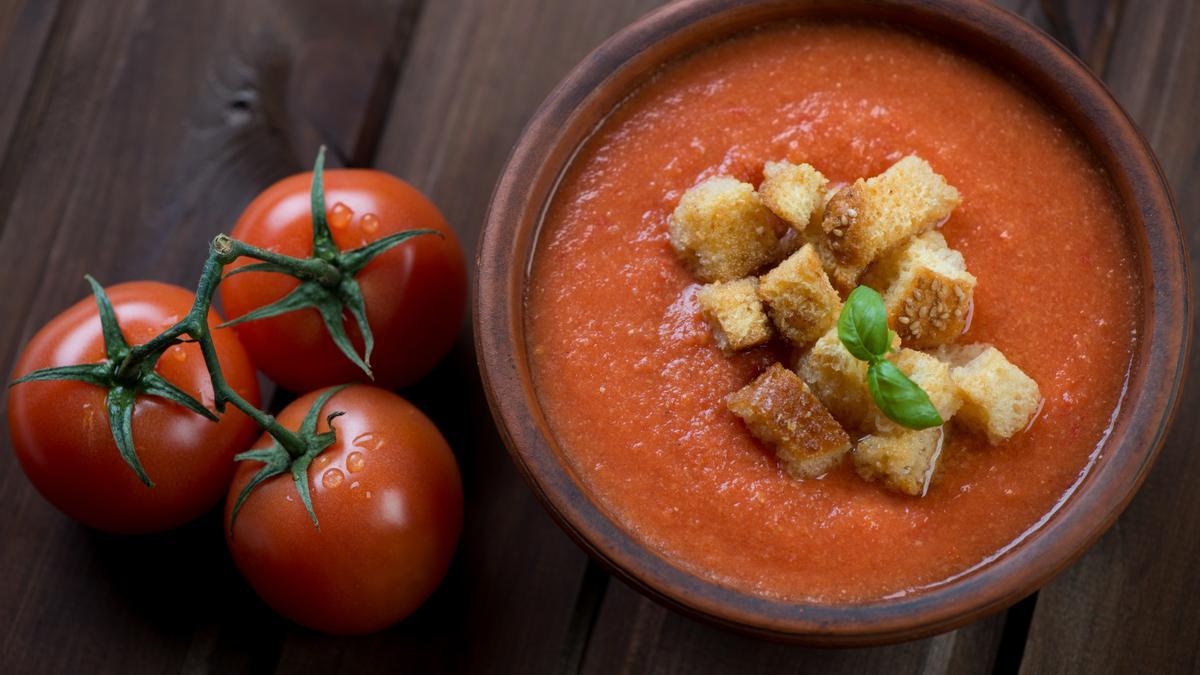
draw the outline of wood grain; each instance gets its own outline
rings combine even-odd
[[[1200,422],[1194,412],[1200,404],[1200,363],[1194,346],[1180,413],[1153,472],[1118,524],[1083,559],[1040,592],[1022,671],[1032,673],[1200,672],[1200,554],[1200,493],[1193,488],[1200,475]],[[1200,110],[1200,8],[1193,2],[1130,3],[1121,13],[1109,54],[1095,57],[1094,67],[1151,142],[1175,191],[1178,209],[1190,240],[1193,270],[1200,241],[1200,138],[1195,125],[1196,110]]]
[[[8,371],[19,345],[53,314],[86,294],[81,277],[86,270],[108,283],[145,277],[192,285],[212,235],[229,227],[250,198],[275,179],[304,168],[315,148],[294,146],[312,136],[310,127],[335,144],[358,142],[366,125],[362,99],[346,99],[336,113],[306,107],[314,91],[333,91],[336,85],[367,91],[380,77],[362,65],[386,63],[404,37],[393,30],[413,3],[343,2],[334,13],[324,3],[277,0],[248,3],[228,0],[202,3],[120,2],[66,4],[68,11],[56,19],[31,97],[23,104],[21,143],[8,148],[0,193],[13,195],[5,204],[0,256],[5,288],[0,307],[7,328],[0,336],[0,355]],[[8,672],[129,672],[179,670],[255,671],[273,665],[284,633],[291,629],[257,601],[227,561],[219,519],[212,516],[180,531],[159,537],[121,538],[91,533],[63,518],[35,494],[7,450],[0,454],[0,566],[0,661]],[[340,41],[332,49],[360,68],[344,73],[309,56],[313,44],[332,35]]]

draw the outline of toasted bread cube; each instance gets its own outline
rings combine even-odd
[[[830,284],[814,247],[807,244],[758,280],[758,295],[767,305],[769,316],[782,335],[796,346],[804,347],[815,341],[835,324],[842,305],[840,297]]]
[[[879,175],[865,180],[861,179],[839,191],[832,197],[823,214],[822,228],[828,235],[831,252],[839,267],[845,267],[830,277],[857,277],[877,256],[930,229],[946,218],[961,200],[959,193],[923,159],[912,154],[900,160]]]
[[[849,436],[797,375],[776,362],[746,387],[730,395],[727,400],[728,409],[741,418],[754,436],[774,449],[787,472],[795,478],[817,477],[827,472],[839,463],[850,448]]]
[[[963,333],[969,316],[976,280],[967,270],[961,253],[948,247],[942,233],[931,230],[878,259],[863,278],[863,283],[882,292],[888,314],[889,325],[900,335],[905,344],[918,349],[928,349],[953,342]]]
[[[829,181],[818,171],[808,164],[795,164],[783,161],[766,163],[763,170],[764,179],[759,188],[759,194],[764,204],[793,229],[799,232],[807,230],[814,215],[818,213],[823,203],[825,187]]]
[[[859,279],[864,269],[856,266],[840,263],[835,256],[826,237],[822,236],[814,242],[819,258],[831,284],[843,298],[848,296],[858,284]]]
[[[859,441],[852,455],[854,465],[859,475],[867,481],[881,480],[888,488],[912,496],[924,496],[937,467],[943,441],[943,429],[939,427],[917,431],[904,431],[892,434],[868,435]]]
[[[801,357],[797,371],[799,375],[808,385],[816,396],[838,421],[848,428],[860,428],[873,404],[866,380],[867,364],[851,355],[839,340],[836,324],[819,338],[808,353]]]
[[[713,177],[686,191],[669,220],[669,230],[672,246],[692,273],[703,282],[729,281],[746,276],[774,260],[778,249],[774,215],[763,205],[753,186],[729,177]]]
[[[752,277],[727,282],[720,282],[704,286],[697,295],[703,315],[712,330],[718,347],[726,351],[737,351],[767,342],[771,336],[771,329],[761,301],[757,293],[758,281]]]
[[[985,434],[992,445],[1001,443],[1027,427],[1041,405],[1041,395],[1037,383],[1019,368],[1008,361],[1001,351],[989,345],[969,345],[961,348],[948,348],[942,351],[955,364],[950,373],[962,399],[962,405],[955,419],[958,423],[978,433]]]
[[[910,349],[904,348],[889,358],[896,366],[928,395],[932,404],[944,421],[950,420],[958,411],[962,404],[961,395],[950,374],[950,365],[934,356]],[[902,432],[905,428],[886,417],[877,405],[872,405],[872,416],[867,426],[876,433],[891,434]]]

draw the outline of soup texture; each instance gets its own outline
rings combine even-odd
[[[1069,124],[1006,75],[913,34],[867,24],[809,23],[762,28],[709,47],[664,68],[608,117],[573,161],[546,214],[527,288],[527,343],[541,404],[560,446],[595,499],[616,521],[680,568],[703,578],[764,597],[833,603],[871,600],[908,594],[960,575],[1000,553],[1054,510],[1099,455],[1121,397],[1136,338],[1136,262],[1119,202],[1107,176]],[[858,478],[849,462],[819,479],[794,480],[725,406],[725,399],[775,360],[790,361],[773,346],[727,356],[717,348],[696,304],[697,285],[670,248],[666,224],[683,191],[710,175],[729,175],[758,185],[764,161],[809,162],[835,182],[875,175],[906,154],[919,154],[963,194],[963,201],[941,230],[978,280],[973,320],[960,342],[990,342],[1039,383],[1045,405],[1029,429],[996,448],[963,432],[949,436],[937,478],[923,499],[899,495]]]

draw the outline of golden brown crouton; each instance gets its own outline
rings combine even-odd
[[[906,348],[889,357],[898,369],[924,390],[929,397],[932,404],[944,421],[950,420],[957,412],[962,404],[959,390],[951,378],[949,365],[935,357],[925,353]],[[876,433],[890,434],[898,433],[906,429],[885,416],[881,410],[872,402],[872,415],[866,427]]]
[[[730,411],[742,418],[753,435],[774,449],[787,472],[797,478],[814,477],[824,474],[838,464],[850,447],[849,436],[796,374],[776,362],[751,383],[728,397],[727,404]]]
[[[849,428],[862,428],[875,408],[866,380],[867,364],[849,353],[839,339],[836,324],[818,339],[809,352],[800,358],[797,372],[817,397],[839,422]]]
[[[1037,383],[1012,363],[997,349],[989,345],[970,345],[960,348],[948,347],[941,352],[955,364],[950,373],[963,401],[955,420],[969,429],[986,435],[991,444],[996,445],[1026,428],[1041,404],[1041,395]]]
[[[672,246],[692,273],[703,282],[728,281],[746,276],[775,259],[778,243],[775,231],[775,217],[762,203],[752,185],[727,177],[713,177],[686,191],[669,220],[669,229]]]
[[[814,247],[809,243],[758,280],[758,294],[767,305],[770,317],[783,336],[797,346],[807,346],[819,338],[836,322],[842,304],[840,298],[829,282]]]
[[[861,281],[883,293],[890,326],[900,335],[905,344],[918,349],[927,349],[952,342],[962,334],[969,316],[976,278],[967,271],[962,255],[957,251],[948,247],[942,233],[931,231],[913,239],[877,260]]]
[[[849,295],[858,284],[859,278],[862,272],[862,268],[840,263],[835,256],[831,248],[827,237],[823,235],[813,241],[824,269],[832,285],[843,298]]]
[[[756,290],[758,286],[758,280],[752,277],[728,282],[720,282],[704,286],[697,295],[703,315],[711,327],[718,346],[724,351],[736,351],[764,343],[770,339],[771,331],[768,319]]]
[[[852,455],[855,467],[860,476],[868,481],[881,480],[888,487],[899,492],[913,496],[924,496],[935,471],[939,460],[943,441],[943,429],[939,427],[917,431],[904,431],[894,434],[866,436],[859,441]]]
[[[759,188],[759,193],[763,203],[793,229],[802,232],[808,229],[812,218],[822,205],[824,189],[828,181],[819,171],[807,164],[795,164],[784,161],[766,163],[763,170],[764,179]]]
[[[877,256],[913,237],[930,229],[948,216],[961,200],[959,193],[939,175],[921,158],[911,155],[902,159],[877,176],[865,180],[861,179],[839,191],[832,197],[823,214],[822,228],[828,235],[829,246],[838,267],[844,269],[829,272],[836,282],[845,284],[845,279],[858,276]]]

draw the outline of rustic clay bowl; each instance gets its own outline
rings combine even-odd
[[[1148,145],[1104,87],[1066,50],[1019,18],[997,7],[958,0],[808,1],[684,0],[648,15],[615,35],[578,65],[548,97],[523,133],[495,190],[478,253],[474,320],[481,373],[495,418],[519,470],[556,520],[584,549],[641,592],[670,607],[714,623],[761,636],[817,645],[857,645],[898,641],[946,631],[1006,607],[1039,587],[1083,553],[1114,521],[1144,479],[1159,450],[1176,405],[1186,356],[1191,313],[1186,252],[1167,184]],[[1043,524],[993,561],[940,586],[900,599],[853,604],[806,604],[767,600],[705,581],[677,568],[629,534],[597,505],[558,447],[535,395],[526,348],[523,317],[527,272],[544,209],[573,153],[608,112],[664,62],[747,28],[775,20],[814,16],[865,18],[911,27],[1016,75],[1075,124],[1110,173],[1124,203],[1140,264],[1144,316],[1128,390],[1104,454],[1076,490]]]

